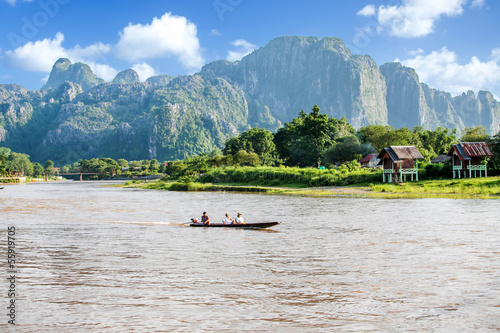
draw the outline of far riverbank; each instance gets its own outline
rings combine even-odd
[[[471,199],[500,199],[500,177],[434,180],[427,180],[397,184],[359,184],[343,186],[308,187],[286,184],[282,186],[261,186],[257,184],[231,183],[219,184],[205,183],[183,183],[168,181],[141,182],[137,181],[129,182],[118,186],[157,190],[184,191],[226,191],[259,193],[277,195],[322,196],[341,196],[371,198],[398,199],[405,198],[409,199],[426,198]]]

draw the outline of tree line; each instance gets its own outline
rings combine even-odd
[[[37,162],[33,163],[30,160],[30,156],[26,154],[13,152],[8,148],[4,147],[0,147],[0,176],[22,176],[41,177],[46,176],[51,177],[55,174],[54,163],[50,160],[46,161],[44,166]]]
[[[497,171],[500,164],[500,134],[490,137],[484,127],[476,126],[464,129],[459,139],[456,129],[450,130],[441,126],[434,130],[427,130],[421,127],[395,129],[388,125],[368,125],[356,131],[347,121],[345,117],[338,119],[320,113],[320,109],[316,104],[310,113],[301,111],[298,116],[273,133],[263,128],[253,128],[228,140],[222,150],[216,150],[180,160],[160,163],[155,159],[150,160],[128,161],[124,159],[98,158],[76,162],[61,167],[61,174],[84,172],[95,174],[95,178],[115,177],[161,173],[173,178],[190,177],[205,173],[212,168],[224,166],[273,166],[310,167],[347,165],[351,169],[356,167],[357,161],[367,154],[380,152],[383,148],[391,146],[416,146],[427,161],[439,155],[447,153],[453,143],[487,141],[494,152],[493,166]],[[43,167],[40,163],[30,163],[28,155],[12,152],[7,148],[0,148],[0,175],[21,173],[27,176],[54,175],[54,164],[49,159]]]
[[[62,166],[60,169],[55,168],[53,160],[47,160],[43,166],[37,162],[31,163],[29,155],[21,153],[12,152],[9,148],[0,147],[0,176],[25,176],[37,178],[48,177],[52,177],[59,174],[72,174],[87,173],[94,174],[93,178],[103,179],[112,176],[148,175],[152,174],[165,172],[165,164],[161,164],[156,160],[127,161],[123,159],[114,160],[110,158],[95,158],[88,160],[83,160]]]
[[[214,151],[209,154],[202,154],[179,161],[169,162],[164,171],[172,178],[190,180],[215,168],[223,166],[260,166],[315,167],[324,166],[328,169],[337,166],[344,166],[351,171],[359,167],[358,161],[364,156],[371,153],[378,153],[384,148],[391,146],[416,146],[427,162],[439,155],[447,154],[452,145],[461,142],[488,142],[493,151],[492,166],[499,172],[500,159],[500,134],[490,137],[484,127],[476,126],[464,129],[461,136],[457,137],[457,130],[440,127],[434,130],[428,130],[421,127],[395,129],[388,125],[369,125],[356,130],[347,122],[346,118],[336,119],[320,113],[320,108],[316,104],[309,114],[302,110],[298,116],[274,133],[262,128],[253,128],[227,141],[222,151]]]
[[[370,125],[363,127],[356,131],[344,118],[336,119],[320,113],[320,108],[316,104],[309,115],[302,110],[298,117],[287,123],[274,134],[263,129],[252,129],[229,140],[224,147],[224,155],[235,155],[241,151],[258,154],[260,164],[271,166],[283,165],[287,166],[314,167],[322,165],[337,165],[360,159],[367,154],[380,152],[383,148],[391,146],[415,146],[422,154],[427,162],[439,155],[446,154],[452,145],[461,142],[471,142],[486,141],[498,151],[498,134],[491,138],[484,127],[480,126],[465,128],[460,138],[457,137],[457,130],[440,127],[434,130],[427,130],[420,126],[416,126],[412,129],[404,128],[395,129],[388,125]]]

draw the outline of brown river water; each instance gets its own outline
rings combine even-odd
[[[196,193],[140,190],[105,187],[106,182],[58,182],[8,186],[0,192],[0,212],[2,231],[0,235],[1,268],[4,282],[0,283],[1,303],[0,331],[25,332],[500,332],[500,200],[456,200],[442,199],[390,200],[343,198],[318,198],[226,193]],[[199,217],[205,209],[213,221],[221,220],[226,211],[233,216],[240,210],[247,221],[279,221],[283,223],[268,230],[250,230],[215,228],[194,228],[184,225],[193,217]],[[16,272],[15,291],[15,326],[8,323],[9,289],[7,258],[7,227],[15,227]]]

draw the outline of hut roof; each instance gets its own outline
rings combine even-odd
[[[464,142],[457,144],[453,145],[448,152],[447,156],[452,156],[455,152],[460,160],[469,160],[473,157],[482,157],[493,156],[490,148],[486,142]]]
[[[451,157],[446,155],[440,155],[429,161],[432,163],[443,163],[451,160]]]
[[[359,163],[365,163],[369,162],[372,158],[376,157],[378,155],[375,153],[371,154],[369,154],[364,157],[360,160],[359,159]]]
[[[395,162],[399,162],[408,159],[422,159],[424,158],[415,146],[391,146],[388,148],[384,148],[377,157],[382,160],[378,163],[380,164],[383,162],[382,159],[385,151],[391,159]]]

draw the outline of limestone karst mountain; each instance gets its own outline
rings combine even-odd
[[[161,161],[180,158],[222,147],[227,139],[252,127],[261,127],[274,131],[284,123],[296,117],[301,110],[309,111],[316,103],[328,115],[338,118],[345,117],[356,128],[371,124],[388,124],[396,128],[420,126],[431,129],[441,126],[460,129],[477,125],[485,126],[491,133],[496,133],[500,120],[500,105],[489,91],[480,91],[477,96],[471,91],[455,97],[421,83],[415,70],[396,63],[388,63],[378,67],[370,56],[353,54],[339,38],[293,37],[280,37],[236,62],[216,61],[206,65],[198,74],[175,77],[160,75],[141,82],[136,72],[130,69],[120,72],[110,84],[95,76],[89,66],[81,63],[72,64],[68,59],[59,59],[54,65],[48,81],[40,91],[29,91],[18,85],[0,85],[0,145],[29,154],[34,161],[53,160],[58,163],[67,163],[100,156],[131,159],[156,158]]]

